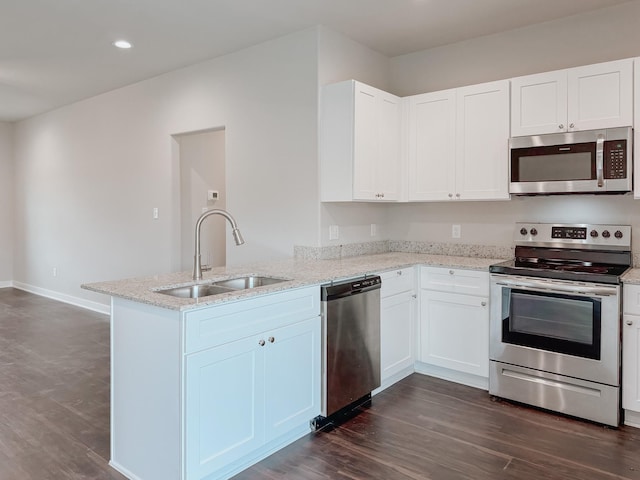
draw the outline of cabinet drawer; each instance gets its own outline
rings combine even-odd
[[[189,311],[184,314],[184,333],[185,343],[184,352],[188,354],[208,348],[216,346],[297,322],[319,316],[320,312],[320,286],[299,289],[295,289],[219,305],[195,311]]]
[[[421,272],[421,288],[430,290],[471,295],[482,296],[489,296],[489,273],[484,271],[468,270],[462,269],[435,267],[422,267]]]
[[[623,284],[623,309],[624,313],[639,314],[640,316],[640,285],[635,285]]]
[[[381,294],[381,298],[385,298],[396,294],[414,290],[414,268],[405,268],[403,269],[395,270],[382,273],[379,275],[382,279]]]

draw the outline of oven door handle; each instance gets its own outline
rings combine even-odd
[[[520,281],[501,280],[495,282],[496,285],[505,286],[518,289],[555,293],[568,293],[589,296],[612,296],[617,295],[617,287],[577,285],[566,285],[550,284],[546,282],[537,282],[533,280],[529,281]]]

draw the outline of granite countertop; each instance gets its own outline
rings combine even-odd
[[[365,255],[333,260],[299,260],[295,259],[215,268],[209,271],[203,272],[203,278],[199,283],[208,283],[246,275],[261,275],[286,279],[286,281],[271,285],[194,299],[174,297],[156,292],[157,290],[187,285],[192,283],[192,272],[182,272],[129,279],[86,284],[82,285],[84,289],[112,296],[169,309],[182,311],[246,298],[259,295],[350,278],[361,275],[377,273],[395,269],[420,265],[479,270],[487,270],[490,265],[505,260],[499,259],[408,253],[384,253],[372,255]]]
[[[629,270],[622,276],[622,280],[623,284],[629,284],[640,285],[640,268],[633,268]]]

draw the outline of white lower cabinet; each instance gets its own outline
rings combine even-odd
[[[625,424],[640,427],[640,285],[632,285],[624,284],[623,289],[623,314],[622,337],[622,406],[625,411]]]
[[[313,319],[219,346],[188,356],[186,363],[185,446],[187,479],[203,479],[311,419],[318,414],[319,375],[312,372],[318,370],[319,356],[320,323]]]
[[[382,279],[381,300],[381,374],[382,386],[386,387],[405,376],[413,372],[415,359],[414,349],[415,337],[416,301],[414,268],[408,268],[381,274]]]
[[[488,384],[489,348],[489,276],[488,272],[432,267],[423,267],[421,271],[420,314],[420,343],[419,360],[423,365],[418,369],[433,375],[486,389]]]
[[[111,317],[112,339],[111,465],[127,477],[142,480],[209,480],[229,478],[261,459],[310,432],[310,421],[320,414],[321,354],[320,287],[311,286],[193,309],[181,312],[114,298]]]

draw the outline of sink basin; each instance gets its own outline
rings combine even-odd
[[[221,286],[234,289],[248,289],[280,283],[288,280],[278,278],[262,276],[255,276],[247,276],[221,281],[215,282],[213,285]]]
[[[158,293],[183,298],[198,298],[232,292],[234,289],[212,284],[199,284],[195,285],[171,288],[162,290],[158,290]]]
[[[288,280],[271,277],[250,275],[211,283],[190,285],[159,290],[156,292],[166,295],[183,298],[198,298],[226,293],[280,283]]]

